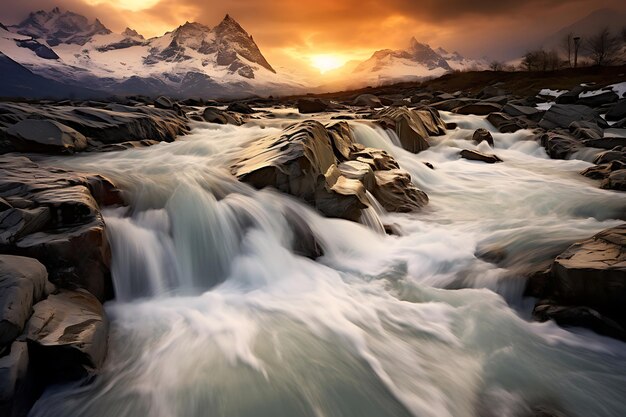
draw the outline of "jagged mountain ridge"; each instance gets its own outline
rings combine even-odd
[[[355,66],[351,74],[370,84],[378,85],[401,81],[418,80],[437,77],[455,70],[486,69],[487,65],[484,61],[464,58],[457,52],[449,53],[441,47],[434,51],[428,44],[418,42],[415,38],[411,38],[408,48],[396,50],[386,49],[377,51],[368,59]]]
[[[120,34],[113,33],[98,20],[90,21],[83,16],[56,8],[49,12],[40,11],[32,13],[21,23],[0,31],[0,51],[34,73],[54,80],[79,86],[86,85],[115,94],[181,95],[185,94],[230,97],[298,90],[302,88],[294,79],[276,72],[263,55],[251,36],[228,14],[214,29],[197,22],[188,22],[162,36],[146,39],[134,30],[128,28]]]

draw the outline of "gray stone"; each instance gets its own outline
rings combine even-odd
[[[487,154],[472,150],[465,149],[460,152],[460,157],[470,160],[483,162],[491,164],[501,162],[503,162],[499,157],[493,154]]]
[[[43,120],[28,119],[20,121],[16,124],[9,127],[6,131],[7,136],[11,142],[18,150],[27,152],[60,153],[68,153],[84,150],[87,146],[87,141],[85,136],[73,129],[58,122],[50,120]]]
[[[567,128],[574,122],[581,121],[593,122],[600,127],[608,127],[608,124],[599,115],[597,111],[586,106],[576,105],[563,105],[555,104],[545,113],[538,125],[544,129]]]

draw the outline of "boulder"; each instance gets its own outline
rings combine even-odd
[[[617,171],[622,169],[626,169],[626,163],[618,160],[613,160],[613,161],[590,167],[582,171],[581,175],[592,179],[601,180],[608,178],[612,172]]]
[[[36,389],[33,389],[33,381],[28,372],[29,360],[28,348],[26,342],[16,341],[11,344],[9,352],[4,356],[0,357],[0,415],[7,417],[22,417],[27,415],[37,396]]]
[[[615,170],[610,173],[607,178],[603,180],[600,187],[604,189],[608,189],[622,191],[626,191],[626,169],[621,169],[619,170]]]
[[[470,160],[479,161],[491,164],[501,162],[503,162],[499,157],[493,154],[487,154],[472,150],[465,149],[460,152],[460,157]]]
[[[621,322],[626,322],[626,305],[624,301],[626,297],[626,223],[620,226],[602,231],[591,238],[572,245],[564,252],[556,258],[551,267],[550,296],[562,305],[584,305]]]
[[[485,99],[490,98],[501,96],[506,96],[507,94],[506,90],[497,85],[491,85],[485,87],[478,93],[477,97],[481,99]]]
[[[380,99],[376,96],[372,94],[362,94],[357,97],[353,100],[353,105],[374,108],[379,108],[384,106]]]
[[[611,91],[607,91],[602,93],[591,96],[583,97],[579,98],[576,103],[581,105],[585,105],[591,107],[599,107],[608,104],[614,103],[618,101],[619,97],[615,92]]]
[[[509,103],[503,107],[502,111],[507,114],[514,117],[522,116],[527,118],[538,122],[542,117],[544,112],[539,110],[534,107],[518,105]]]
[[[521,129],[527,128],[527,124],[522,120],[520,118],[511,116],[505,113],[495,112],[491,113],[487,116],[487,121],[489,121],[499,132],[504,133],[512,133],[517,131]]]
[[[40,300],[44,295],[47,279],[47,272],[44,266],[35,259],[8,255],[0,255],[0,352],[21,334],[27,321],[31,315],[32,305]]]
[[[83,378],[101,367],[106,356],[108,335],[108,321],[102,306],[96,298],[85,290],[62,290],[35,305],[33,314],[26,326],[26,338],[29,348],[30,360],[39,377],[48,383],[66,382]]]
[[[476,103],[468,104],[455,109],[454,112],[459,114],[468,115],[478,115],[485,116],[491,113],[498,112],[502,111],[502,107],[500,104],[488,102],[478,102]]]
[[[386,211],[390,212],[405,213],[417,211],[423,207],[428,203],[428,196],[411,182],[411,178],[409,173],[403,170],[397,169],[392,170],[376,171],[375,176],[376,185],[372,193],[377,200]]]
[[[602,137],[604,138],[590,139],[584,140],[583,143],[584,145],[589,147],[605,149],[609,150],[618,147],[626,147],[626,137]]]
[[[323,112],[327,111],[331,109],[331,105],[328,101],[317,98],[303,98],[298,100],[297,105],[299,113],[305,114]]]
[[[593,139],[601,139],[604,135],[604,130],[595,123],[587,121],[574,121],[569,126],[569,130],[573,135],[575,137],[582,140]]]
[[[533,311],[533,318],[538,321],[543,322],[550,320],[555,321],[559,326],[568,327],[572,326],[588,328],[599,334],[626,341],[626,330],[619,324],[615,321],[593,309],[585,306],[570,306],[554,305],[548,300],[541,300],[535,307]]]
[[[568,128],[573,122],[580,121],[592,122],[601,127],[608,127],[608,124],[599,116],[598,112],[586,106],[576,105],[561,105],[555,104],[545,113],[539,124],[540,127],[548,130],[558,128]]]
[[[360,181],[364,185],[365,189],[371,192],[373,191],[376,185],[376,179],[371,165],[357,160],[343,162],[337,167],[343,176],[349,179],[354,179]]]
[[[597,155],[593,162],[595,164],[599,165],[613,162],[614,161],[620,161],[626,164],[626,150],[619,150],[616,149],[605,151]]]
[[[416,153],[429,148],[430,146],[426,139],[431,135],[440,135],[445,133],[446,129],[445,124],[434,109],[426,108],[415,110],[411,110],[405,107],[388,107],[372,114],[370,117],[383,127],[394,130],[398,137],[403,148],[411,152]]]
[[[161,96],[154,100],[154,107],[161,109],[172,109],[174,105],[174,102],[170,99],[169,98],[164,96]]]
[[[581,93],[586,89],[581,86],[576,86],[571,90],[560,95],[554,100],[558,104],[573,104],[577,102]]]
[[[16,149],[20,151],[27,152],[58,153],[70,153],[84,150],[87,146],[87,140],[82,134],[73,129],[58,122],[50,120],[43,120],[28,119],[20,121],[16,124],[9,127],[6,131],[6,135]]]
[[[50,209],[47,207],[36,207],[38,208],[27,209],[11,208],[7,210],[0,212],[0,245],[7,245],[15,243],[15,241],[29,234],[40,231],[46,227],[51,220]]]
[[[360,145],[356,143],[353,133],[348,123],[340,121],[331,123],[326,126],[327,131],[331,140],[331,144],[335,155],[338,161],[344,161],[350,159],[352,153],[360,149]]]
[[[375,171],[386,170],[399,169],[399,166],[396,160],[390,155],[386,151],[374,148],[365,148],[351,153],[351,159],[367,164]]]
[[[244,124],[244,119],[238,114],[233,113],[225,111],[212,107],[208,107],[202,112],[202,117],[206,122],[225,125],[226,124],[230,124],[238,126]]]
[[[327,129],[318,121],[305,121],[286,128],[282,133],[262,138],[251,144],[246,148],[245,152],[233,166],[232,171],[237,178],[257,188],[272,187],[280,191],[294,196],[317,208],[328,217],[341,217],[356,221],[360,216],[360,209],[367,207],[363,185],[359,182],[343,177],[335,164],[336,160],[330,135]]]
[[[448,99],[435,103],[431,105],[434,109],[445,111],[454,111],[459,108],[467,105],[479,102],[480,101],[476,99],[466,98],[451,98],[453,99]]]
[[[487,130],[483,128],[479,128],[473,133],[472,140],[476,143],[478,144],[484,141],[488,143],[491,147],[494,147],[494,141],[492,136],[490,132]]]
[[[553,159],[564,159],[585,146],[577,139],[565,133],[553,132],[549,132],[547,133],[538,135],[541,145],[545,148],[549,156]]]
[[[235,102],[228,105],[227,110],[228,111],[236,113],[245,114],[252,114],[258,112],[248,105],[249,104],[239,102]]]

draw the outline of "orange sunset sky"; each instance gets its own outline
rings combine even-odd
[[[303,67],[302,62],[308,63],[310,70],[315,59],[329,59],[337,65],[352,59],[366,59],[377,49],[405,47],[411,36],[434,47],[441,46],[451,51],[456,50],[465,56],[507,59],[517,57],[530,43],[535,42],[595,10],[606,7],[624,10],[623,1],[609,0],[525,0],[473,0],[431,0],[421,1],[399,0],[262,0],[55,0],[2,0],[3,6],[0,12],[0,22],[11,24],[19,22],[31,11],[42,9],[49,10],[56,6],[83,14],[91,18],[97,17],[109,28],[118,32],[128,26],[148,37],[160,35],[187,21],[196,21],[214,27],[228,12],[252,35],[264,54],[273,66],[286,68]]]

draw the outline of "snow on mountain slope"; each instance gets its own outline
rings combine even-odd
[[[269,94],[301,91],[303,87],[291,76],[277,73],[267,61],[250,35],[228,14],[221,23],[212,29],[200,23],[188,22],[163,36],[147,39],[128,27],[122,34],[114,34],[97,20],[91,22],[82,16],[54,8],[50,13],[41,11],[31,14],[21,23],[6,30],[0,29],[0,51],[36,74],[52,79],[77,85],[86,85],[116,94],[137,94],[182,96],[187,94],[226,97],[241,97],[253,94]],[[23,47],[25,42],[30,43],[29,47]]]
[[[374,53],[372,57],[356,66],[351,75],[371,85],[388,84],[394,82],[419,80],[438,77],[454,70],[484,69],[486,65],[480,61],[466,59],[456,52],[451,54],[441,48],[435,51],[428,45],[419,42],[413,37],[407,49],[399,50],[381,50]]]

